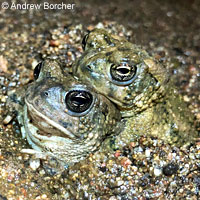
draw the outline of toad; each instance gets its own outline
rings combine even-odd
[[[93,89],[87,85],[81,83],[69,74],[63,72],[61,65],[56,60],[47,59],[43,62],[38,64],[35,69],[34,72],[35,81],[21,88],[9,98],[8,105],[16,112],[19,123],[21,127],[21,131],[24,138],[26,138],[28,142],[34,150],[34,154],[44,155],[44,157],[54,158],[65,164],[70,165],[84,159],[88,154],[97,150],[105,138],[112,134],[118,132],[118,122],[120,121],[121,115],[114,105],[107,98],[102,95],[95,93]]]
[[[139,135],[150,135],[161,139],[170,144],[179,146],[186,145],[193,141],[197,136],[197,132],[194,127],[193,121],[193,117],[182,98],[178,93],[176,88],[170,80],[170,76],[167,68],[152,57],[144,50],[140,47],[129,42],[125,39],[121,37],[115,36],[103,29],[95,29],[84,37],[83,42],[83,48],[85,51],[81,57],[76,62],[73,66],[73,75],[77,77],[83,83],[92,85],[95,90],[109,99],[117,106],[121,113],[124,129],[119,136],[116,137],[116,146],[123,146],[132,141]]]

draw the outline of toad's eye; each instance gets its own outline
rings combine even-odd
[[[89,33],[87,33],[84,37],[82,41],[82,47],[84,51],[85,49],[85,45],[86,47],[87,40],[89,36]]]
[[[93,101],[93,97],[91,93],[87,91],[83,90],[73,90],[69,92],[68,92],[65,98],[65,100],[66,106],[68,110],[74,113],[84,113],[89,110]]]
[[[110,68],[110,74],[113,81],[114,82],[117,84],[122,85],[126,85],[131,83],[135,78],[137,70],[137,67],[134,65],[130,65],[127,63],[124,62],[120,64],[121,65],[112,64]]]
[[[40,62],[39,65],[38,63],[34,69],[34,78],[36,81],[39,76],[41,69],[43,65],[43,62]]]

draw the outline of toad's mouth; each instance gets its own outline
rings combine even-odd
[[[26,115],[26,118],[29,119],[29,125],[31,122],[32,126],[38,127],[37,128],[38,130],[35,134],[34,132],[34,137],[36,137],[39,139],[43,139],[40,137],[45,137],[45,141],[48,137],[50,141],[51,140],[53,139],[51,138],[56,136],[58,137],[71,139],[73,140],[78,139],[75,135],[65,128],[51,119],[46,116],[40,112],[32,105],[25,99],[26,107],[25,105],[26,109],[24,115]]]

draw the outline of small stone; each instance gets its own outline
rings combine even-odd
[[[195,156],[192,152],[191,154],[190,152],[189,157],[191,160],[195,160]]]
[[[124,181],[122,180],[117,180],[117,186],[120,186],[124,184]]]
[[[117,150],[114,155],[115,157],[119,157],[121,155],[121,151],[119,150]]]
[[[3,121],[3,124],[7,124],[14,118],[12,116],[8,115],[7,115]]]
[[[1,102],[5,103],[7,98],[6,97],[6,96],[1,95],[0,98]]]
[[[46,199],[47,197],[46,193],[45,195],[44,193],[41,197],[42,199]]]
[[[190,98],[188,96],[184,95],[183,98],[185,102],[189,102],[190,100]]]
[[[139,171],[138,170],[138,167],[136,166],[132,166],[131,169],[135,172]]]
[[[39,168],[40,164],[40,159],[31,159],[30,161],[30,165],[31,169],[35,171],[35,170]]]
[[[116,200],[118,199],[114,196],[112,196],[108,199],[111,200]]]
[[[9,71],[8,70],[8,62],[6,58],[4,58],[1,54],[0,59],[0,71],[5,72]]]
[[[146,149],[145,151],[145,155],[146,157],[150,157],[151,153],[151,150],[150,149]]]
[[[170,176],[176,173],[178,169],[179,168],[177,164],[173,163],[169,163],[169,164],[163,167],[163,174],[167,176]]]
[[[162,172],[162,170],[158,168],[154,168],[154,175],[156,176],[160,176]]]
[[[128,158],[124,157],[121,159],[121,165],[124,167],[126,167],[132,164],[132,163]]]

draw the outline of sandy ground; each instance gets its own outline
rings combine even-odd
[[[163,1],[155,0],[146,1],[134,0],[108,0],[104,1],[80,0],[78,1],[67,1],[68,4],[73,3],[75,9],[20,9],[0,8],[0,101],[1,122],[5,118],[6,112],[5,103],[8,95],[14,92],[16,88],[27,83],[33,79],[32,71],[35,62],[39,62],[48,55],[55,56],[68,67],[82,53],[81,40],[87,29],[91,29],[95,25],[100,22],[106,26],[117,27],[122,24],[128,31],[132,31],[130,41],[143,46],[147,51],[163,58],[164,62],[170,63],[172,73],[171,75],[192,112],[196,117],[194,124],[198,129],[200,120],[200,84],[200,59],[199,55],[200,47],[200,0],[179,0],[175,2],[170,0]],[[28,148],[28,144],[21,137],[17,123],[14,119],[9,125],[0,124],[0,199],[5,200],[63,199],[108,199],[112,200],[119,199],[137,199],[141,200],[154,199],[200,199],[200,142],[186,149],[171,147],[161,141],[150,138],[142,137],[122,150],[114,153],[96,153],[85,160],[66,170],[61,174],[55,174],[54,169],[50,168],[45,161],[41,162],[40,167],[34,170],[30,163],[39,162],[29,155],[20,153],[21,149]],[[58,1],[48,1],[42,1],[51,4],[53,8]],[[7,5],[1,0],[0,5],[5,7]],[[8,5],[12,6],[12,2],[7,0]],[[37,4],[36,0],[28,3]],[[26,1],[20,1],[21,6]],[[124,31],[122,27],[120,31]]]

